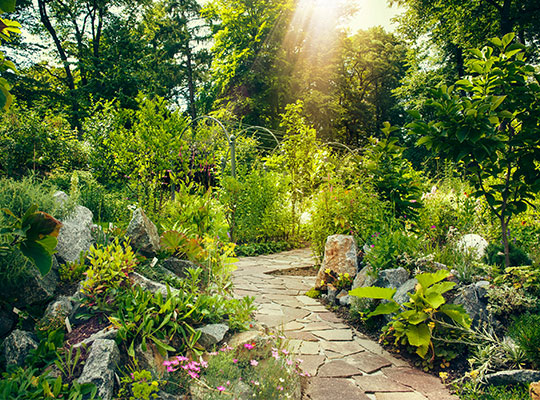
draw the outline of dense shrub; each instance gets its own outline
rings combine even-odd
[[[531,363],[533,363],[536,367],[540,367],[540,315],[528,313],[516,318],[509,329],[509,334],[524,351]]]
[[[87,157],[86,150],[82,143],[77,140],[76,132],[71,129],[68,122],[62,116],[52,115],[43,117],[35,112],[15,108],[0,117],[0,173],[12,177],[20,177],[32,172],[38,174],[43,174],[56,169],[69,170],[76,168],[83,168],[86,164]]]
[[[498,245],[491,242],[486,249],[486,256],[485,256],[487,264],[503,266],[505,263],[504,249],[502,244]],[[510,266],[530,265],[532,261],[530,259],[524,251],[517,247],[512,244],[509,244],[509,251]]]
[[[324,254],[324,248],[327,237],[334,234],[348,234],[353,235],[362,243],[366,241],[371,233],[380,230],[384,220],[384,204],[377,197],[369,183],[365,182],[345,188],[337,183],[331,183],[324,185],[314,199],[310,227],[311,235],[311,243],[315,254],[321,261]]]

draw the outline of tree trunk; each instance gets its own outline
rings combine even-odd
[[[510,266],[509,251],[508,233],[506,220],[505,222],[503,213],[501,213],[500,219],[502,234],[502,238],[504,250],[505,260],[505,267],[507,268]]]

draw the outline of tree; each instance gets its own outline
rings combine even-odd
[[[16,22],[6,19],[0,19],[0,41],[11,41],[11,33],[20,33],[19,29],[20,25]],[[5,110],[9,108],[13,100],[12,96],[10,92],[11,86],[3,76],[0,76],[0,108]],[[14,63],[5,59],[5,55],[0,51],[0,73],[4,73],[11,70],[11,71],[15,72],[16,68]],[[11,12],[15,11],[15,0],[0,0],[0,13]]]
[[[391,33],[386,33],[380,26],[366,31],[359,31],[356,35],[344,39],[339,77],[339,103],[341,107],[341,119],[338,125],[344,128],[346,141],[351,144],[358,145],[365,144],[368,137],[380,135],[385,121],[397,124],[402,122],[401,117],[404,113],[393,94],[393,90],[397,88],[406,71],[405,57],[406,53],[404,43]]]
[[[443,85],[432,91],[432,98],[425,104],[432,109],[434,119],[427,123],[417,111],[410,112],[417,119],[409,125],[412,132],[422,136],[418,142],[443,158],[462,163],[468,172],[467,177],[476,188],[475,196],[483,196],[492,212],[499,219],[505,254],[505,264],[509,266],[509,248],[507,227],[511,217],[526,210],[528,204],[540,188],[539,162],[540,156],[540,78],[535,72],[534,67],[525,61],[525,47],[513,42],[515,35],[511,33],[500,39],[491,39],[492,47],[487,46],[480,50],[472,50],[470,58],[466,63],[470,76],[449,87]]]

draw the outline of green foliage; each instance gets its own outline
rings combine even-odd
[[[515,288],[522,288],[537,296],[540,292],[540,269],[536,266],[526,265],[524,266],[508,267],[501,273],[492,280],[495,285],[511,285]]]
[[[78,141],[76,133],[71,128],[65,118],[60,115],[41,115],[37,112],[21,109],[13,109],[0,116],[0,172],[12,177],[21,177],[30,173],[43,175],[54,170],[69,170],[85,167],[87,156],[83,144]]]
[[[213,193],[211,188],[206,190],[200,186],[192,184],[186,185],[179,183],[173,200],[166,201],[157,215],[159,222],[168,229],[180,230],[190,237],[197,236],[202,237],[206,235],[216,237],[225,238],[227,234],[228,226],[223,208],[215,197],[215,193]]]
[[[536,314],[526,313],[526,314],[516,317],[509,329],[508,333],[525,353],[532,364],[537,368],[540,366],[540,315]]]
[[[395,345],[411,345],[416,349],[416,353],[424,360],[431,349],[432,361],[438,355],[434,343],[436,335],[444,330],[444,319],[448,319],[457,326],[469,328],[471,324],[471,320],[464,310],[462,306],[447,304],[443,294],[452,289],[456,284],[452,282],[444,281],[451,273],[445,270],[441,270],[434,273],[425,273],[417,275],[418,284],[414,294],[409,294],[410,301],[400,305],[392,299],[397,289],[392,289],[373,287],[362,287],[351,290],[348,294],[361,298],[370,298],[388,300],[388,302],[381,303],[375,310],[367,315],[368,318],[378,315],[395,314],[386,328],[386,335],[393,337]],[[445,352],[445,360],[451,359],[453,354]],[[439,345],[444,347],[444,342]]]
[[[455,86],[442,86],[432,91],[432,97],[427,103],[433,113],[434,121],[426,122],[416,110],[410,114],[417,120],[409,125],[413,132],[421,136],[418,144],[423,145],[441,157],[466,165],[469,173],[467,178],[475,188],[474,197],[484,197],[492,213],[499,219],[505,254],[505,265],[509,267],[507,227],[511,218],[527,209],[527,205],[540,187],[536,165],[538,155],[534,148],[538,145],[539,139],[536,133],[540,103],[540,88],[534,67],[525,61],[523,45],[512,43],[515,35],[509,34],[500,39],[491,39],[492,47],[487,46],[481,50],[473,49],[467,62],[470,77],[456,82]]]
[[[252,256],[277,253],[293,249],[293,244],[287,241],[270,241],[268,242],[256,243],[252,243],[238,244],[235,248],[235,254],[238,256]]]
[[[228,223],[231,228],[231,240],[239,242],[249,242],[262,243],[283,239],[290,231],[290,213],[284,205],[288,202],[287,188],[288,180],[285,175],[275,172],[265,172],[255,168],[243,178],[237,180],[231,177],[223,177],[222,182],[222,189],[220,193],[220,200],[226,206]]]
[[[472,383],[468,382],[462,387],[458,388],[457,392],[461,400],[520,400],[527,399],[529,395],[527,387],[523,385],[515,386],[494,386],[478,387]]]
[[[422,207],[420,201],[421,189],[418,183],[420,180],[421,174],[413,169],[411,165],[403,156],[404,149],[398,145],[398,138],[390,136],[392,133],[398,129],[385,122],[382,131],[384,135],[384,139],[371,139],[371,145],[367,149],[364,167],[371,178],[374,186],[381,199],[389,202],[392,208],[393,215],[398,219],[407,220],[415,220],[418,215],[418,209]]]
[[[420,243],[417,237],[410,232],[399,230],[392,230],[387,233],[374,233],[370,239],[371,244],[369,249],[364,256],[364,260],[370,264],[375,275],[382,270],[395,267],[399,258],[406,254],[411,256],[415,256],[419,248]]]
[[[20,34],[20,24],[17,22],[2,18],[0,28],[0,39],[5,42],[11,41],[12,37],[11,34]],[[0,77],[0,108],[7,110],[13,101],[13,97],[10,92],[11,86],[5,78]],[[5,55],[0,51],[0,72],[4,74],[6,72],[10,70],[13,72],[17,72],[16,68],[14,63],[5,59]],[[15,0],[2,0],[0,3],[0,13],[11,12],[15,12]]]
[[[131,216],[131,210],[127,207],[133,203],[130,199],[131,194],[124,190],[113,189],[113,187],[107,188],[98,182],[90,172],[84,171],[74,171],[70,173],[54,173],[48,177],[48,181],[52,184],[65,192],[70,194],[71,201],[86,207],[92,211],[95,220],[99,222],[110,222],[127,224]]]
[[[81,254],[81,255],[78,261],[69,262],[59,265],[59,276],[61,281],[68,283],[74,282],[78,282],[82,280],[83,276],[87,269],[86,262],[86,254]]]
[[[75,381],[70,384],[63,384],[61,377],[56,378],[49,376],[47,372],[40,374],[37,369],[29,368],[24,369],[19,367],[10,372],[2,373],[4,379],[0,380],[0,396],[4,399],[14,400],[19,399],[42,399],[63,398],[67,400],[90,400],[96,398],[97,389],[95,385],[89,383],[81,384]]]
[[[24,256],[30,259],[42,275],[46,275],[52,267],[53,260],[52,257],[57,244],[57,237],[62,224],[52,216],[43,212],[37,211],[37,206],[34,205],[27,210],[21,218],[18,217],[9,210],[3,208],[2,211],[13,218],[11,224],[5,225],[0,229],[0,257],[4,257],[8,256],[15,251],[20,250]]]
[[[122,247],[118,239],[116,239],[106,247],[98,247],[92,246],[89,251],[88,258],[90,266],[86,272],[86,278],[83,283],[82,290],[87,303],[91,306],[101,310],[107,310],[120,289],[128,284],[128,274],[132,271],[136,264],[136,259],[133,251],[129,245]]]
[[[485,261],[490,265],[494,265],[503,266],[505,263],[504,245],[498,245],[494,243],[490,243],[486,249]],[[532,262],[528,256],[524,251],[510,243],[508,244],[509,250],[509,266],[514,267],[526,265],[530,265]]]
[[[140,371],[135,369],[129,376],[125,376],[121,378],[121,387],[117,396],[117,399],[122,400],[150,400],[158,397],[157,393],[159,392],[160,386],[160,381],[154,380],[151,373],[145,370]]]
[[[540,304],[538,297],[530,293],[518,285],[511,285],[503,284],[501,285],[488,288],[487,294],[488,300],[489,298],[488,310],[501,320],[505,321],[509,320],[512,316],[518,315],[528,311],[538,311]]]
[[[354,235],[359,242],[365,242],[368,238],[369,233],[379,230],[384,220],[384,207],[377,197],[371,185],[367,182],[352,184],[347,189],[337,182],[330,182],[322,185],[313,202],[313,207],[310,225],[311,241],[314,252],[318,259],[322,261],[327,237],[334,234],[347,234]]]

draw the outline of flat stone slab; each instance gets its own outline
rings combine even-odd
[[[348,378],[357,375],[362,375],[363,373],[357,368],[353,365],[344,361],[340,360],[334,360],[326,363],[320,367],[317,376],[321,377],[344,378]]]
[[[352,341],[353,338],[351,329],[340,329],[338,330],[332,330],[312,331],[311,333],[318,337],[328,341]]]
[[[353,355],[347,358],[347,362],[349,362],[353,364],[365,373],[370,374],[379,370],[385,367],[391,366],[391,362],[383,357],[366,351],[359,354]]]
[[[371,400],[364,393],[362,390],[349,380],[341,378],[325,378],[315,377],[310,380],[306,390],[311,400],[327,400],[331,399],[348,400]]]
[[[385,392],[409,392],[414,391],[409,387],[405,386],[397,382],[382,375],[374,375],[370,376],[364,375],[362,376],[354,376],[355,383],[366,393]]]
[[[321,342],[321,345],[324,350],[328,350],[337,353],[341,354],[343,356],[348,356],[365,351],[363,347],[354,342]]]
[[[428,398],[427,398],[421,394],[416,392],[400,393],[394,393],[396,392],[390,393],[386,392],[380,393],[380,392],[375,394],[376,398],[376,400],[428,400]]]
[[[299,349],[299,354],[304,355],[304,354],[311,355],[315,355],[319,354],[320,350],[320,346],[318,342],[310,342],[302,341],[302,343]]]
[[[324,355],[303,355],[298,358],[302,360],[302,363],[300,364],[301,370],[307,373],[311,376],[315,376],[320,366],[324,363],[325,359]]]
[[[452,399],[457,399],[457,397],[449,395],[449,392],[439,379],[433,376],[418,370],[411,368],[388,368],[383,371],[386,376],[406,386],[408,386],[421,393],[431,399],[443,400]]]
[[[320,338],[318,338],[311,333],[310,332],[296,331],[287,331],[286,333],[285,331],[285,336],[290,339],[295,339],[312,342],[318,342]]]

